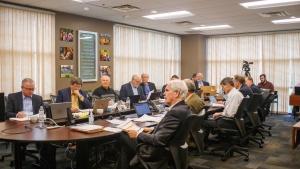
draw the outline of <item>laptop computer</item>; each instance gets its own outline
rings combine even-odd
[[[151,115],[152,115],[152,113],[149,107],[148,102],[145,102],[141,103],[134,103],[134,107],[137,115],[139,117],[143,116],[144,114]]]
[[[300,95],[300,86],[295,86],[294,92],[295,90],[295,95]]]
[[[133,103],[138,103],[140,100],[140,95],[132,95],[134,96],[129,96],[130,101],[130,105],[131,107],[135,104]]]
[[[70,108],[71,106],[71,102],[63,102],[61,103],[53,103],[49,105],[50,107],[51,113],[51,117],[53,120],[60,119],[67,119],[67,108]]]
[[[93,110],[94,113],[98,112],[97,111],[97,109],[103,109],[103,112],[106,112],[107,110],[110,99],[106,98],[108,99],[98,99],[94,101]]]
[[[221,94],[221,95],[225,100],[226,102],[228,98],[228,95],[226,94]]]
[[[208,96],[211,103],[217,103],[217,101],[215,97],[216,96]]]
[[[160,96],[161,92],[151,92],[151,94],[149,93],[150,96],[148,100],[147,98],[147,101],[152,100],[156,100],[160,99]]]

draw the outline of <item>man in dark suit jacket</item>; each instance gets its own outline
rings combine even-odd
[[[251,98],[253,95],[253,93],[250,87],[245,84],[245,77],[241,75],[235,75],[233,80],[234,82],[234,84],[235,88],[239,90],[243,95],[245,98],[247,95]]]
[[[121,132],[121,144],[122,146],[120,158],[117,165],[117,169],[122,169],[131,168],[135,167],[138,163],[137,157],[135,155],[137,142],[140,143],[144,143],[148,144],[142,147],[141,147],[140,151],[144,160],[151,168],[155,169],[160,168],[164,168],[168,165],[169,157],[168,152],[166,148],[169,142],[191,112],[188,105],[184,101],[187,92],[187,88],[184,82],[178,80],[174,80],[169,82],[164,93],[165,101],[169,106],[169,110],[159,124],[152,131],[152,128],[141,128],[143,129],[138,131],[132,130],[128,130]],[[131,159],[130,165],[128,164]]]
[[[64,89],[59,90],[58,93],[56,100],[56,103],[66,102],[70,102],[72,103],[71,108],[71,110],[73,113],[78,111],[80,109],[87,109],[92,108],[92,105],[90,101],[88,100],[87,95],[85,91],[81,90],[82,82],[82,80],[78,77],[73,77],[70,82],[70,87],[68,87]]]
[[[201,86],[210,86],[209,82],[207,82],[202,80],[203,78],[203,74],[201,73],[197,73],[196,78],[195,84],[196,90],[195,92],[197,92]]]
[[[245,81],[246,85],[250,87],[253,93],[259,93],[259,94],[263,92],[259,89],[259,87],[255,85],[254,86],[253,79],[252,77],[251,77],[245,77]]]
[[[128,83],[122,85],[120,91],[119,100],[126,101],[127,97],[135,95],[140,95],[140,100],[146,100],[146,98],[144,94],[143,95],[143,90],[141,86],[139,86],[141,82],[141,77],[139,75],[135,74],[134,76],[133,74],[131,81]]]
[[[13,93],[8,95],[8,99],[6,107],[6,117],[7,119],[13,117],[22,118],[30,115],[37,114],[38,114],[40,106],[43,106],[43,100],[41,96],[33,94],[33,93],[35,89],[35,84],[33,80],[29,78],[25,78],[22,82],[22,87],[21,85],[22,90],[21,92]]]
[[[145,96],[147,98],[150,91],[152,91],[156,92],[156,87],[154,83],[150,82],[148,82],[149,78],[149,75],[145,73],[144,72],[141,76],[142,80],[142,83],[139,85],[142,87],[143,91],[143,93]]]
[[[161,95],[162,100],[164,98],[164,94],[167,84],[165,84],[162,88]],[[180,79],[177,75],[172,75],[171,79],[169,80],[173,80]]]

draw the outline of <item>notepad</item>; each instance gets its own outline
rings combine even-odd
[[[25,118],[9,118],[9,120],[16,121],[29,121],[29,118],[27,117],[23,117]]]
[[[93,133],[103,131],[103,128],[105,127],[98,125],[93,125],[88,124],[84,125],[76,126],[71,127],[71,130],[82,132],[87,133]]]

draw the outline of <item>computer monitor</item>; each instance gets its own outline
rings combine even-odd
[[[295,86],[294,92],[295,90],[295,95],[300,95],[300,86]]]
[[[209,96],[207,95],[211,96],[215,96],[216,94],[216,87],[214,86],[201,86],[202,87],[200,87],[202,91],[203,89],[202,95],[206,95]]]

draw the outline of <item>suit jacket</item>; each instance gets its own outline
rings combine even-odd
[[[169,159],[167,155],[161,155],[166,152],[165,148],[169,146],[168,145],[171,140],[173,144],[179,144],[179,140],[172,140],[173,137],[179,128],[184,122],[191,112],[188,105],[182,100],[175,105],[171,110],[167,112],[165,116],[153,131],[152,134],[143,133],[143,132],[138,135],[137,140],[139,142],[146,143],[146,145],[140,148],[140,153],[145,161],[152,168],[166,168]]]
[[[121,100],[125,102],[127,98],[127,97],[132,96],[134,95],[131,85],[130,81],[129,83],[123,84],[121,87],[120,91],[119,100]],[[146,100],[146,98],[144,94],[143,95],[143,90],[141,86],[138,86],[137,91],[138,91],[138,95],[140,95],[140,100]]]
[[[156,91],[156,87],[154,83],[150,82],[148,82],[148,85],[150,89],[150,91],[154,90],[155,93]],[[145,87],[144,89],[145,85],[146,84],[142,83],[139,85],[141,86],[143,90],[143,93],[146,97]]]
[[[195,83],[196,91],[195,91],[196,93],[199,89],[199,85],[197,80],[193,83]],[[210,86],[209,82],[203,81],[202,81],[204,86]]]
[[[7,119],[12,117],[16,117],[16,116],[19,111],[23,111],[23,96],[22,92],[16,92],[18,93],[13,93],[8,95],[8,99],[6,107],[6,117]],[[41,96],[33,94],[32,97],[32,102],[33,114],[38,114],[40,106],[43,106],[43,100]]]
[[[194,93],[192,93],[191,97],[188,99],[186,103],[188,104],[192,112],[192,113],[197,114],[203,109],[205,104],[204,103],[200,98],[199,96]]]
[[[248,94],[250,98],[253,96],[253,93],[250,87],[245,84],[243,84],[239,90],[243,95],[245,98]]]
[[[58,91],[58,94],[56,99],[56,103],[67,102],[71,102],[71,90],[69,86],[68,88],[62,89]],[[86,92],[82,90],[79,90],[79,93],[84,97],[84,101],[81,101],[78,97],[78,101],[79,109],[87,109],[92,108],[92,105],[90,101],[88,100]]]

